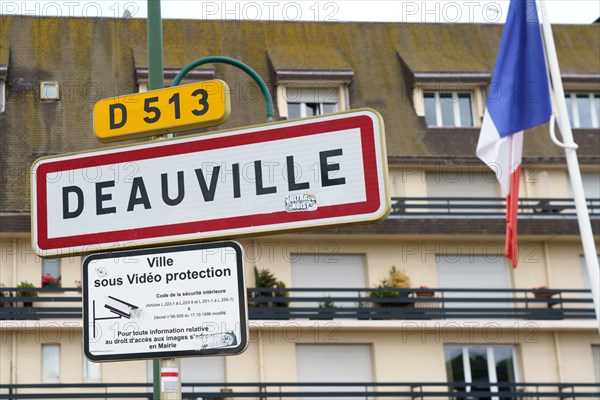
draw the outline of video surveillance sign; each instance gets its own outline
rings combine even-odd
[[[247,311],[241,246],[234,242],[213,243],[97,254],[86,257],[83,264],[84,306],[84,352],[91,361],[113,361],[151,358],[238,354],[244,351],[247,345]]]

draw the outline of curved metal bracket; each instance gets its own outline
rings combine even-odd
[[[264,98],[266,105],[266,112],[267,122],[273,122],[273,103],[271,95],[264,81],[259,74],[246,64],[238,60],[224,56],[208,56],[196,60],[186,65],[175,77],[171,86],[178,86],[186,74],[198,66],[210,63],[222,63],[234,66],[244,71],[256,82],[260,89]]]
[[[560,141],[559,140],[556,135],[555,128],[556,117],[555,113],[552,113],[550,119],[549,123],[550,127],[550,136],[553,143],[562,148],[567,149],[577,150],[578,149],[578,145],[574,143],[570,144],[566,144]]]

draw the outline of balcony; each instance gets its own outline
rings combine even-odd
[[[502,319],[539,320],[590,319],[595,318],[590,290],[568,289],[445,289],[441,288],[419,289],[386,289],[384,294],[380,289],[352,288],[288,288],[284,289],[248,288],[249,319],[254,320],[275,320],[304,319],[321,320],[342,319],[353,320]],[[82,319],[82,296],[79,288],[39,288],[29,289],[3,288],[4,293],[10,296],[0,297],[0,320]],[[24,292],[28,290],[39,292],[39,296],[29,297],[17,296],[17,291]],[[328,295],[323,297],[325,291]]]
[[[391,197],[392,209],[390,216],[395,217],[469,217],[492,218],[504,218],[506,209],[506,199],[486,197],[479,198],[469,197]],[[537,218],[577,218],[574,199],[564,198],[520,198],[518,211],[519,217],[528,219]],[[587,207],[592,218],[600,218],[600,199],[586,199]]]
[[[379,224],[360,226],[346,226],[306,232],[313,235],[351,235],[355,234],[398,235],[483,235],[504,235],[506,228],[505,216],[507,199],[487,197],[482,198],[466,197],[391,197],[391,212],[388,218]],[[520,198],[519,203],[519,234],[536,236],[543,240],[547,237],[565,236],[576,237],[580,235],[574,200],[566,198]],[[594,233],[600,231],[600,199],[586,199]]]
[[[391,214],[386,220],[379,224],[364,226],[345,226],[334,228],[308,231],[309,234],[360,234],[365,233],[388,234],[469,234],[502,235],[506,232],[504,218],[506,207],[506,198],[440,197],[391,197]],[[576,216],[574,200],[566,198],[521,198],[519,202],[520,234],[543,235],[580,235]],[[0,227],[7,232],[31,232],[31,214],[23,212],[0,212]],[[600,229],[600,199],[586,199],[595,233]]]
[[[384,383],[372,382],[347,383],[337,382],[300,383],[290,382],[260,383],[256,382],[242,383],[182,383],[182,399],[198,399],[279,398],[325,398],[364,399],[374,398],[447,399],[496,399],[500,400],[517,399],[573,399],[596,398],[600,395],[600,384],[586,383],[495,383],[479,382],[475,383],[455,382],[388,382]],[[80,384],[16,384],[12,385],[0,384],[0,399],[14,400],[25,399],[39,399],[99,398],[108,399],[121,398],[153,399],[152,385],[143,383],[84,383]]]

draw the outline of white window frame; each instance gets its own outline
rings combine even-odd
[[[581,123],[577,99],[577,95],[588,95],[588,99],[590,103],[590,108],[592,128],[584,128],[582,129],[586,129],[600,128],[600,121],[598,121],[598,111],[596,108],[595,96],[597,96],[600,94],[591,92],[590,93],[580,92],[569,92],[564,95],[570,98],[571,102],[571,108],[569,111],[573,125],[573,128],[581,128]]]
[[[353,363],[357,360],[362,362],[358,363],[367,376],[360,380],[373,381],[375,369],[373,363],[374,350],[372,344],[368,343],[339,343],[335,344],[309,343],[296,343],[296,370],[298,382],[328,382],[337,379],[341,382],[356,382],[358,366],[354,369],[350,368],[352,376],[347,373],[339,373],[341,368],[336,368],[339,364],[339,360],[336,356],[341,352],[346,357],[350,359],[349,363]],[[326,357],[327,361],[337,365],[329,367],[335,368],[334,374],[342,377],[341,379],[338,377],[333,378],[326,373],[318,374],[311,373],[315,368],[307,368],[301,364],[303,360],[314,360],[314,357],[308,358],[301,356],[301,352],[307,351],[313,355],[317,353]],[[344,399],[344,392],[357,390],[352,387],[337,387],[340,396],[333,399]],[[315,392],[330,390],[330,388],[316,386],[311,386],[304,388],[308,392]],[[306,371],[311,371],[309,380],[302,374]],[[356,356],[361,354],[367,354],[367,360]],[[343,364],[343,368],[348,369],[349,364]],[[372,387],[367,387],[366,390],[372,390]],[[358,350],[358,354],[354,351]]]
[[[61,362],[61,348],[60,344],[50,343],[48,344],[42,344],[40,349],[41,353],[41,366],[40,364],[41,370],[41,382],[60,382],[61,370],[60,366]],[[45,357],[44,358],[45,351],[44,349],[53,347],[58,349],[58,367],[57,365],[58,372],[56,378],[46,378],[44,368],[46,364]]]
[[[288,104],[288,100],[292,97],[287,95],[288,89],[293,90],[304,89],[302,88],[320,90],[318,89],[328,90],[337,89],[337,108],[336,112],[348,110],[350,107],[349,100],[348,87],[346,83],[334,82],[317,82],[295,81],[280,83],[277,87],[277,105],[280,117],[283,118],[289,119]],[[300,108],[302,117],[306,116],[306,111],[305,106]],[[289,103],[304,103],[302,102],[289,101]],[[319,103],[315,101],[314,103]]]
[[[443,281],[451,277],[450,279],[457,279],[461,277],[460,273],[449,274],[448,271],[443,271],[440,267],[444,259],[449,261],[445,265],[463,263],[465,258],[467,263],[478,265],[475,259],[484,260],[493,255],[485,254],[472,254],[436,253],[436,272],[439,285],[446,288],[463,288],[468,289],[481,287],[485,288],[486,283],[482,281],[480,286],[478,282],[464,283],[460,285],[449,285]],[[499,287],[499,275],[492,288],[511,290],[514,287],[511,273],[511,269],[507,260],[499,254],[493,258],[498,258],[498,262],[492,264],[502,269],[501,273],[506,274],[502,277],[508,285],[505,287]],[[505,303],[483,302],[479,303],[467,302],[453,302],[450,303],[450,307],[489,308],[497,308],[514,307],[514,303]],[[474,293],[467,296],[474,299],[479,298],[506,298],[508,294],[500,292],[498,293],[494,292],[488,293],[480,292],[482,293]],[[450,299],[458,297],[465,297],[465,293],[455,292],[448,292],[443,297]],[[468,262],[471,258],[474,262]]]
[[[84,354],[83,359],[83,368],[82,366],[83,380],[86,381],[100,381],[102,376],[102,364],[100,363],[94,363],[87,359]],[[90,367],[91,367],[97,370],[98,374],[98,376],[90,376]]]
[[[4,113],[6,104],[6,90],[7,85],[5,80],[4,79],[0,79],[0,114]]]
[[[591,345],[592,357],[592,362],[593,360],[595,378],[597,383],[600,383],[600,345],[594,344]]]
[[[413,89],[412,96],[413,103],[416,115],[425,118],[425,100],[424,93],[429,93],[442,92],[447,93],[452,92],[457,93],[469,93],[471,96],[471,107],[473,124],[472,127],[480,127],[485,112],[486,94],[484,87],[479,84],[434,83],[417,83]],[[436,127],[439,120],[436,115],[436,125],[431,127]],[[451,128],[453,127],[447,126],[443,128]]]
[[[60,86],[58,82],[56,81],[43,81],[41,82],[40,83],[40,99],[46,101],[56,101],[60,100]],[[56,95],[54,96],[48,96],[46,92],[46,88],[53,86],[56,90]]]
[[[498,201],[490,201],[485,202],[485,206],[494,205],[501,205],[501,188],[494,173],[491,169],[485,170],[467,170],[463,171],[459,169],[455,170],[448,168],[444,168],[435,170],[431,169],[423,171],[423,175],[427,196],[433,198],[437,197],[490,198],[498,198]],[[488,208],[478,208],[478,202],[474,200],[468,203],[472,208],[468,211],[475,212],[489,212]],[[427,204],[436,205],[440,205],[439,200],[430,200]],[[453,209],[449,208],[447,212],[452,213],[461,212],[461,209]]]
[[[581,175],[583,186],[585,198],[586,200],[595,199],[599,198],[597,182],[600,177],[600,171],[581,171]],[[573,198],[572,183],[569,176],[568,178],[568,196]],[[594,209],[590,209],[589,212],[591,214],[596,215],[600,214],[600,210]]]
[[[500,186],[494,173],[491,169],[485,170],[465,170],[445,168],[441,169],[428,169],[423,171],[424,175],[425,187],[427,191],[427,196],[432,197],[472,197],[476,198],[485,197],[493,197],[497,198],[501,197]],[[476,188],[475,195],[470,189]]]
[[[292,280],[292,287],[318,288],[322,288],[323,291],[303,293],[300,296],[307,297],[314,297],[319,302],[307,302],[297,303],[297,306],[304,307],[316,307],[331,297],[349,297],[357,295],[356,291],[340,292],[342,291],[328,292],[329,288],[343,289],[348,287],[343,280],[332,283],[325,282],[325,277],[329,275],[324,271],[324,276],[310,285],[299,285],[297,279],[301,275],[298,262],[303,258],[315,261],[310,267],[322,270],[330,264],[344,265],[350,261],[354,262],[353,267],[358,267],[358,275],[362,274],[362,283],[350,286],[353,290],[358,287],[367,287],[368,278],[367,273],[368,268],[367,261],[367,257],[365,253],[343,253],[332,255],[322,254],[290,253],[289,258],[291,260]],[[335,306],[340,308],[347,307],[354,307],[358,306],[356,303],[346,302],[335,304]]]
[[[582,285],[581,288],[591,290],[590,280],[586,262],[585,257],[582,253],[579,258],[580,260],[580,269]],[[588,294],[585,294],[584,297],[585,298],[593,299],[592,293]],[[587,308],[594,308],[594,302],[587,304]],[[598,261],[600,265],[600,255],[598,255]],[[600,365],[599,368],[600,371]],[[584,305],[579,305],[582,306]]]
[[[498,393],[498,386],[491,386],[495,383],[498,383],[496,369],[495,357],[494,352],[494,348],[499,347],[510,347],[512,351],[513,368],[515,375],[515,383],[518,383],[520,374],[516,356],[516,350],[515,346],[510,344],[498,346],[480,345],[474,344],[466,345],[462,345],[451,345],[446,348],[461,348],[462,350],[463,367],[465,379],[465,383],[469,384],[472,383],[472,379],[471,368],[469,360],[469,348],[480,347],[484,347],[486,350],[486,358],[489,376],[490,390],[491,393]],[[466,391],[470,392],[472,386],[467,385]],[[492,396],[492,400],[499,400],[499,396]]]
[[[58,258],[50,258],[46,259],[42,259],[42,277],[48,273],[50,273],[46,271],[47,263],[57,263],[58,265],[58,276],[52,276],[55,278],[62,277],[62,259]]]
[[[442,111],[440,95],[443,92],[432,90],[424,90],[423,97],[424,102],[426,94],[434,94],[435,113],[436,125],[430,125],[437,127],[472,127],[477,126],[476,121],[474,95],[473,91],[464,90],[466,91],[458,91],[446,92],[443,94],[450,94],[452,98],[451,102],[453,107],[454,126],[442,124]],[[472,125],[463,125],[461,119],[459,100],[459,94],[468,94],[470,102]]]
[[[312,116],[313,115],[308,115],[308,109],[307,104],[310,104],[307,102],[301,102],[295,103],[296,102],[291,102],[286,104],[289,106],[289,104],[299,104],[300,106],[300,118],[304,118],[308,116]],[[315,102],[311,102],[311,104],[318,104],[319,106],[319,112],[315,115],[323,115],[322,109],[325,104],[332,104],[336,107],[335,108],[334,112],[340,111],[338,109],[338,104],[340,103]],[[289,109],[288,110],[288,116],[289,114]]]

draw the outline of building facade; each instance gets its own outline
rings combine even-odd
[[[250,345],[238,356],[181,359],[185,398],[281,397],[336,396],[342,398],[529,398],[600,397],[600,339],[589,290],[564,154],[549,140],[546,124],[526,132],[519,221],[519,267],[514,270],[504,258],[504,203],[493,172],[475,158],[475,149],[502,27],[497,25],[208,21],[164,20],[165,85],[189,62],[208,55],[224,55],[244,61],[264,78],[275,101],[276,120],[293,119],[366,107],[379,111],[385,123],[392,214],[382,223],[238,239],[244,248],[250,324]],[[92,19],[0,16],[0,164],[3,179],[0,194],[0,284],[0,397],[43,396],[86,398],[85,393],[114,398],[133,396],[151,398],[152,367],[146,360],[94,364],[84,357],[82,343],[82,257],[41,258],[31,250],[30,165],[39,157],[107,147],[92,134],[92,109],[99,99],[147,90],[148,64],[145,20],[100,18]],[[600,25],[555,25],[553,29],[594,232],[600,231]],[[183,83],[218,78],[228,83],[232,100],[231,118],[224,124],[201,133],[265,123],[265,107],[259,89],[249,77],[229,65],[209,64],[193,70]]]

